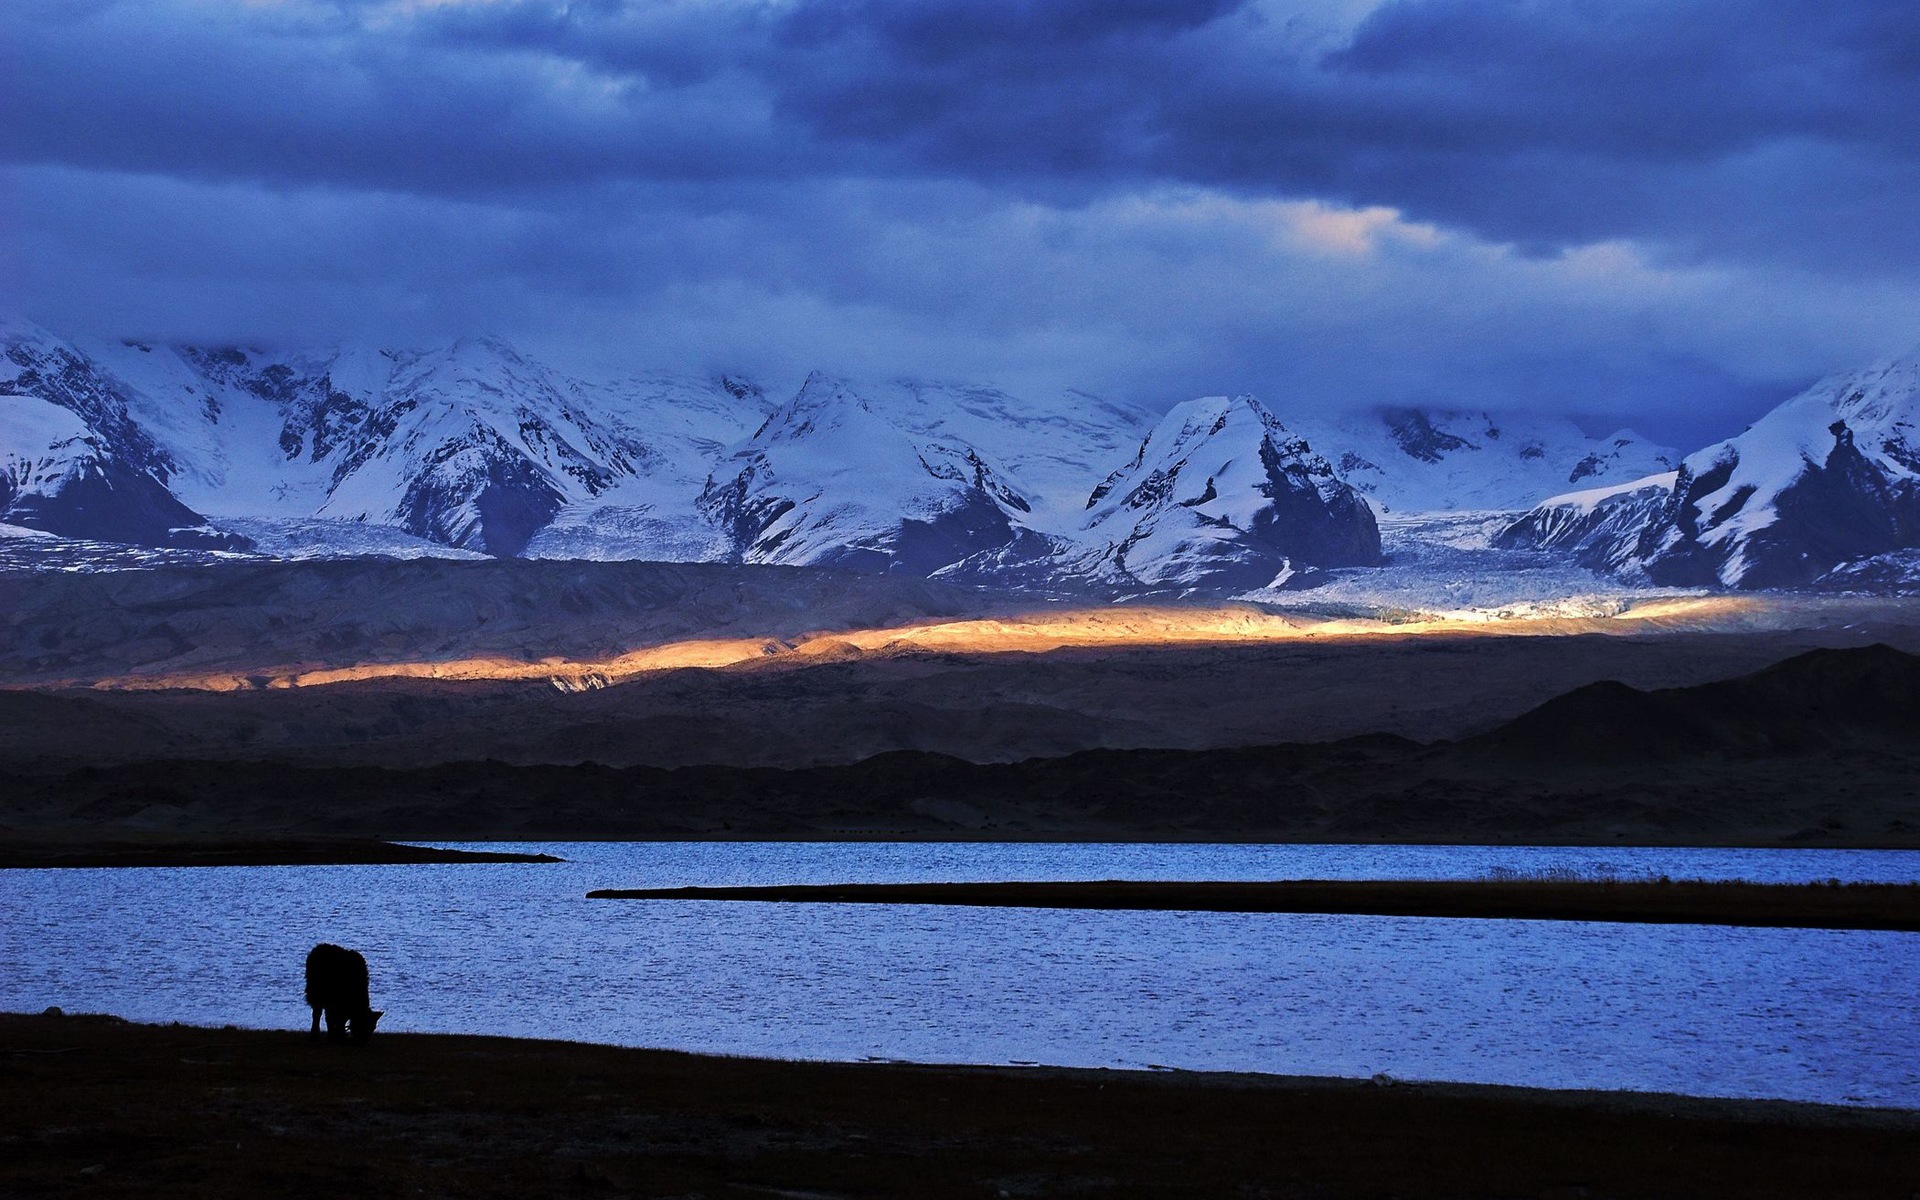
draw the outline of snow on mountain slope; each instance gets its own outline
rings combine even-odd
[[[255,541],[271,556],[460,554],[848,565],[1002,587],[1249,591],[1324,579],[1326,568],[1378,561],[1376,511],[1400,516],[1535,508],[1492,540],[1485,562],[1536,563],[1507,553],[1548,554],[1639,582],[1676,586],[1871,586],[1907,570],[1920,540],[1920,355],[1831,379],[1675,469],[1669,453],[1627,432],[1595,440],[1560,418],[1409,409],[1280,418],[1252,399],[1190,401],[1157,422],[1143,410],[1074,392],[1034,399],[983,386],[905,382],[851,384],[815,375],[784,405],[739,378],[651,374],[600,380],[571,379],[490,338],[424,352],[359,347],[304,351],[65,341],[29,324],[0,323],[0,393],[35,399],[7,401],[5,521],[152,547]],[[202,529],[201,512],[235,539]]]
[[[532,537],[560,517],[562,543],[570,514],[584,530],[571,549],[583,556],[624,556],[651,549],[673,557],[711,557],[723,553],[694,505],[714,457],[761,421],[769,405],[753,385],[727,379],[700,381],[655,377],[596,384],[561,377],[496,339],[469,339],[430,353],[367,349],[284,351],[113,343],[67,345],[39,331],[9,331],[9,351],[35,392],[82,413],[96,427],[115,422],[190,504],[219,517],[307,521],[291,543],[306,545],[334,534],[340,553],[359,553],[369,539],[351,533],[347,523],[393,527],[400,546],[410,537],[499,555],[522,552]]]
[[[174,468],[170,482],[184,501],[218,519],[231,515],[306,516],[324,503],[334,475],[330,465],[304,454],[300,431],[306,424],[330,420],[337,424],[364,419],[368,398],[341,394],[328,373],[335,356],[299,354],[276,357],[231,348],[214,350],[119,342],[82,342],[75,344],[120,388],[130,415],[154,441]]]
[[[377,403],[354,435],[327,456],[336,462],[334,484],[317,515],[395,524],[407,532],[451,546],[514,556],[565,504],[595,497],[632,470],[643,449],[603,427],[572,401],[560,379],[495,339],[468,339],[437,353],[398,357]]]
[[[146,473],[166,486],[177,465],[130,410],[130,391],[106,372],[83,350],[28,322],[0,321],[0,392],[37,397],[75,413],[84,423],[89,435],[97,440],[97,448],[122,465]]]
[[[1071,535],[1084,524],[1088,489],[1133,453],[1158,418],[1142,408],[1073,391],[1042,398],[1016,397],[994,387],[899,381],[859,389],[870,408],[920,441],[961,453],[970,448],[995,466],[1002,480],[1028,503],[1017,518],[1023,528],[1061,536]]]
[[[79,414],[37,397],[0,394],[0,523],[76,538],[127,542],[153,546],[201,546],[207,548],[238,548],[242,540],[224,537],[205,527],[204,519],[181,503],[154,475],[119,458]]]
[[[697,377],[659,373],[598,383],[573,382],[574,398],[632,447],[633,470],[590,500],[569,505],[531,539],[521,553],[526,557],[606,560],[723,561],[734,553],[731,538],[707,518],[697,504],[715,465],[763,424],[775,408],[758,385],[733,376]]]
[[[1523,510],[1574,485],[1608,486],[1672,468],[1676,454],[1625,429],[1604,438],[1589,437],[1568,419],[1539,415],[1401,408],[1318,416],[1281,410],[1282,419],[1331,463],[1341,478],[1361,491],[1383,512]]]
[[[14,486],[55,481],[76,469],[81,456],[98,452],[87,441],[93,434],[84,421],[76,413],[35,397],[19,395],[0,395],[0,411],[6,418],[0,422],[0,452],[8,466],[10,483]]]
[[[1920,353],[1830,377],[1768,413],[1742,434],[1689,455],[1670,479],[1655,477],[1629,492],[1554,497],[1542,504],[1501,537],[1506,544],[1572,549],[1589,563],[1658,583],[1762,588],[1808,585],[1841,564],[1920,545],[1920,358]]]
[[[1005,547],[1019,539],[1015,521],[1031,512],[1031,500],[1004,479],[1004,472],[973,447],[944,440],[918,438],[876,410],[873,403],[847,383],[816,374],[716,471],[699,501],[705,514],[731,537],[740,561],[792,565],[826,565],[927,575],[973,555]]]
[[[1084,533],[1097,548],[1082,570],[1102,577],[1154,587],[1248,589],[1276,586],[1306,568],[1369,564],[1380,560],[1380,539],[1374,515],[1359,493],[1338,479],[1330,465],[1252,396],[1203,398],[1176,405],[1142,442],[1132,462],[1109,475],[1090,495]]]
[[[572,380],[568,386],[579,404],[596,412],[607,424],[636,441],[679,449],[682,453],[673,462],[681,471],[678,479],[703,481],[709,465],[730,447],[748,437],[778,407],[758,384],[735,375],[693,376],[663,371],[599,381]],[[650,465],[656,463],[656,450],[643,455]]]
[[[1498,532],[1492,544],[1499,549],[1558,551],[1593,569],[1633,575],[1640,533],[1666,508],[1679,473],[1671,471],[1620,484],[1561,495],[1547,500]]]

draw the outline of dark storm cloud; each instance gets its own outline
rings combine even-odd
[[[522,2],[409,10],[369,2],[252,9],[219,21],[205,7],[24,1],[0,19],[17,52],[12,117],[0,132],[0,149],[13,161],[464,195],[612,179],[695,180],[915,174],[976,179],[1056,201],[1169,182],[1385,206],[1537,249],[1631,237],[1694,256],[1785,257],[1879,270],[1920,250],[1920,225],[1905,202],[1920,180],[1920,7],[1907,2],[1823,4],[1806,0],[1568,0],[1405,0],[1377,8],[1339,45],[1302,38],[1283,8],[1232,0],[888,0],[828,0],[774,7]]]
[[[1185,26],[1104,28],[1077,41],[1071,54],[1012,20],[997,27],[998,41],[975,30],[948,54],[929,53],[927,38],[897,34],[898,20],[853,23],[835,36],[835,49],[780,86],[780,109],[825,139],[858,139],[924,167],[1056,183],[1062,177],[1118,182],[1180,180],[1268,195],[1307,195],[1381,205],[1540,248],[1616,237],[1643,238],[1689,254],[1777,255],[1881,269],[1920,250],[1920,225],[1889,199],[1920,185],[1920,5],[1888,4],[1646,2],[1545,4],[1475,0],[1413,0],[1376,9],[1341,48],[1313,54],[1242,6]]]
[[[1920,107],[1920,7],[1816,3],[1541,5],[1446,2],[1384,7],[1362,24],[1350,45],[1322,62],[1314,107],[1297,104],[1297,93],[1242,85],[1223,104],[1171,114],[1177,147],[1222,147],[1223,159],[1189,169],[1246,186],[1259,186],[1262,164],[1322,194],[1375,199],[1498,239],[1552,244],[1631,236],[1703,255],[1782,256],[1826,265],[1904,269],[1916,248],[1915,225],[1886,201],[1919,183],[1920,124],[1910,118]]]
[[[0,0],[0,160],[14,211],[0,259],[1,308],[24,307],[60,329],[215,340],[361,337],[419,342],[491,330],[551,351],[637,363],[701,361],[1083,386],[1158,404],[1202,392],[1251,391],[1327,405],[1429,401],[1620,415],[1735,425],[1791,381],[1912,344],[1920,313],[1920,4],[1791,0],[1194,0],[573,0]]]
[[[219,22],[190,5],[99,4],[83,8],[29,3],[0,10],[0,31],[17,51],[9,120],[0,126],[0,155],[18,162],[294,184],[321,184],[452,195],[557,187],[624,176],[689,180],[777,176],[790,169],[791,143],[776,141],[745,87],[656,91],[639,78],[581,74],[567,57],[499,46],[484,50],[438,43],[431,20],[374,21],[385,11],[371,4],[312,10],[244,9]]]

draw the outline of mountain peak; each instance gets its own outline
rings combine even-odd
[[[1615,494],[1578,493],[1550,498],[1501,536],[1505,544],[1573,551],[1583,563],[1660,583],[1688,586],[1801,587],[1848,563],[1920,545],[1920,357],[1908,356],[1828,377],[1764,415],[1742,433],[1687,456],[1665,488],[1643,486]]]
[[[744,561],[796,565],[824,565],[930,574],[975,555],[1000,551],[1019,539],[1011,514],[1024,515],[1031,506],[974,447],[957,447],[919,435],[881,413],[845,380],[815,371],[793,398],[776,410],[707,485],[699,503],[712,520],[728,532]]]
[[[60,342],[58,338],[39,324],[22,316],[0,312],[0,343],[8,344],[21,343],[43,345]]]
[[[1145,438],[1131,463],[1110,475],[1088,498],[1087,533],[1106,542],[1103,570],[1109,575],[1154,587],[1250,590],[1282,585],[1311,568],[1375,563],[1380,555],[1379,533],[1371,510],[1355,490],[1336,478],[1332,468],[1255,397],[1204,397],[1176,405]]]
[[[501,359],[517,362],[524,361],[523,355],[509,342],[496,334],[466,336],[455,340],[446,351],[447,357],[458,360],[478,360]]]
[[[1091,493],[1086,508],[1099,511],[1089,522],[1103,520],[1102,514],[1116,506],[1138,508],[1151,506],[1172,495],[1174,504],[1199,504],[1203,493],[1215,494],[1244,480],[1252,487],[1255,474],[1264,476],[1268,457],[1298,460],[1299,469],[1311,475],[1332,478],[1332,469],[1253,395],[1203,397],[1176,404],[1144,438],[1132,463],[1115,471]]]

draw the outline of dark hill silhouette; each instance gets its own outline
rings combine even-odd
[[[1608,682],[1578,688],[1476,738],[1424,744],[1390,736],[1206,750],[1097,750],[1009,763],[977,763],[925,751],[895,751],[846,765],[795,768],[702,766],[672,768],[458,762],[403,768],[315,765],[311,762],[166,760],[61,772],[20,767],[0,775],[0,832],[94,838],[133,827],[199,837],[343,836],[414,840],[617,838],[1022,838],[1321,841],[1823,843],[1920,846],[1920,659],[1885,646],[1807,652],[1752,674],[1704,685],[1648,692]]]
[[[1567,693],[1486,734],[1459,742],[1457,751],[1486,757],[1589,762],[1629,757],[1666,760],[1708,753],[1777,755],[1908,744],[1920,728],[1920,659],[1882,643],[1864,648],[1811,650],[1747,676],[1689,687],[1642,691],[1614,681],[1598,682]]]

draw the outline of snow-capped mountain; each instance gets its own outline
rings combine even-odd
[[[1085,534],[1096,548],[1086,569],[1099,576],[1147,586],[1247,590],[1281,586],[1304,568],[1374,564],[1380,559],[1380,537],[1372,510],[1355,489],[1338,479],[1330,465],[1252,396],[1203,398],[1176,405],[1142,442],[1132,461],[1109,475],[1089,496]]]
[[[176,487],[213,516],[269,513],[391,525],[417,537],[456,547],[513,555],[568,502],[598,495],[633,469],[646,449],[599,423],[571,399],[561,379],[497,341],[480,338],[427,354],[359,350],[285,356],[237,348],[119,347],[102,354],[109,368],[132,385],[135,407],[155,409],[147,423],[175,461],[185,464]],[[182,406],[180,396],[198,397],[199,404]]]
[[[1845,564],[1920,546],[1920,352],[1861,370],[1832,376],[1773,410],[1743,433],[1688,456],[1675,471],[1619,487],[1556,497],[1542,504],[1500,537],[1505,545],[1571,550],[1589,564],[1659,583],[1757,588],[1798,586],[1814,582]]]
[[[742,561],[758,563],[896,570],[926,576],[973,555],[1003,549],[1018,539],[1015,522],[1033,511],[1033,502],[976,448],[952,438],[915,436],[841,381],[816,374],[717,470],[700,497],[701,509],[730,536]]]
[[[784,404],[740,376],[639,375],[605,381],[570,378],[489,337],[422,352],[362,347],[304,351],[65,341],[28,324],[0,328],[0,495],[5,522],[60,535],[159,547],[239,547],[278,557],[445,554],[821,565],[906,572],[983,585],[1124,591],[1254,591],[1324,580],[1324,569],[1381,562],[1376,514],[1422,529],[1418,514],[1470,511],[1534,511],[1499,534],[1494,550],[1550,553],[1631,579],[1667,584],[1872,586],[1911,573],[1920,453],[1914,427],[1920,357],[1829,380],[1732,439],[1684,461],[1626,431],[1596,440],[1559,418],[1411,409],[1312,416],[1219,397],[1181,404],[1165,416],[1079,393],[1020,398],[990,387],[914,382],[851,382],[815,374]],[[23,534],[20,557],[44,546]]]
[[[205,519],[182,502],[167,486],[177,464],[132,412],[125,389],[81,351],[30,325],[10,323],[0,328],[0,461],[0,522],[73,538],[128,542],[160,547],[239,549],[247,540],[208,528]]]
[[[692,506],[714,452],[752,428],[766,412],[758,388],[732,380],[642,380],[600,385],[564,378],[495,339],[469,339],[430,353],[361,349],[291,352],[118,343],[77,347],[30,329],[8,339],[17,385],[80,414],[127,461],[140,465],[193,509],[243,525],[278,518],[317,532],[316,521],[387,527],[428,543],[505,555],[523,552],[534,535],[603,500],[621,511],[627,540],[641,539],[662,487],[672,493],[672,524],[699,523]],[[365,540],[349,531],[340,539],[350,547]]]
[[[179,502],[153,475],[117,456],[78,414],[36,397],[0,394],[0,522],[70,538],[211,549],[238,549],[245,540],[208,530],[203,518]]]
[[[1339,477],[1364,493],[1381,511],[1399,513],[1450,511],[1523,510],[1570,487],[1610,486],[1672,468],[1679,455],[1626,429],[1602,438],[1589,437],[1572,421],[1554,416],[1411,408],[1395,408],[1321,415],[1281,413],[1291,428],[1330,461]]]
[[[1084,525],[1088,489],[1131,456],[1158,417],[1135,406],[1071,390],[1056,396],[1018,397],[993,387],[897,381],[858,389],[870,408],[919,442],[962,452],[969,448],[996,467],[1000,477],[1028,503],[1013,519],[1024,529],[1068,537]]]
[[[99,450],[127,468],[145,473],[165,487],[176,467],[174,459],[165,452],[131,408],[132,391],[104,369],[88,353],[29,323],[0,322],[0,392],[35,397],[64,409],[78,417]]]
[[[1669,471],[1622,484],[1570,493],[1550,498],[1495,534],[1491,542],[1496,548],[1562,551],[1587,567],[1626,576],[1638,571],[1638,546],[1641,533],[1658,520],[1669,504],[1677,472]]]
[[[286,462],[302,462],[326,471],[326,494],[313,515],[393,525],[429,541],[512,556],[568,502],[597,495],[633,468],[639,449],[574,406],[559,379],[497,340],[464,340],[443,351],[421,355],[346,353],[300,372],[240,350],[183,352],[206,378],[278,403],[285,416],[277,442]]]
[[[723,561],[734,555],[733,542],[702,513],[696,504],[716,463],[766,419],[774,407],[757,384],[731,375],[703,378],[657,373],[598,383],[572,381],[568,386],[578,406],[590,411],[634,449],[632,470],[595,496],[566,505],[520,552],[532,558],[683,561]]]

